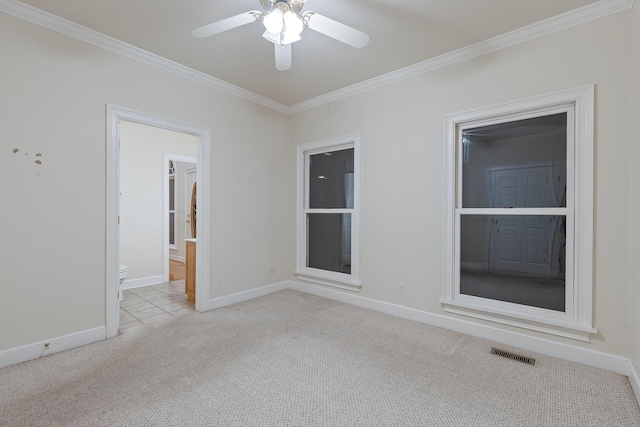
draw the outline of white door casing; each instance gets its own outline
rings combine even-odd
[[[197,180],[203,184],[199,189],[198,208],[204,218],[210,218],[210,191],[209,187],[211,158],[210,129],[172,120],[111,105],[106,105],[106,210],[105,309],[106,338],[110,338],[118,335],[119,321],[119,304],[118,295],[119,273],[119,256],[118,252],[119,242],[118,228],[119,198],[119,121],[124,120],[192,135],[198,137]],[[208,221],[200,221],[197,225],[200,238],[196,255],[196,311],[205,311],[209,309],[209,293],[210,225]]]

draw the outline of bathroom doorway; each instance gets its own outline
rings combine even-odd
[[[199,127],[109,105],[107,109],[107,218],[106,229],[107,239],[106,262],[106,314],[107,338],[118,335],[120,308],[118,294],[120,255],[120,247],[121,205],[120,171],[122,159],[120,157],[121,143],[121,132],[128,122],[159,130],[177,132],[195,137],[197,141],[197,151],[196,172],[197,180],[202,183],[198,188],[198,209],[204,217],[209,217],[209,208],[210,204],[209,193],[210,141],[210,133],[209,129]],[[199,239],[196,268],[197,283],[209,284],[209,263],[201,261],[208,259],[209,247],[209,226],[207,222],[200,221],[197,225]],[[196,287],[196,311],[204,311],[208,310],[209,286],[204,285]],[[164,217],[163,202],[150,204],[154,210]]]

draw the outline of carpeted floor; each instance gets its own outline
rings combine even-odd
[[[128,329],[117,338],[0,369],[0,426],[143,426],[147,425],[292,426],[640,426],[640,410],[626,377],[525,351],[309,295],[287,290],[207,313],[188,314],[174,320]],[[537,358],[535,367],[489,354],[492,346]]]

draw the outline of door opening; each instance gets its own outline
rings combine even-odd
[[[106,322],[107,338],[117,336],[119,324],[119,304],[118,295],[119,273],[119,263],[120,183],[120,121],[126,121],[196,136],[198,141],[197,172],[197,180],[202,183],[198,188],[198,209],[204,218],[209,217],[210,203],[209,189],[210,153],[210,133],[209,129],[167,119],[114,106],[107,105],[107,153],[106,158],[107,179],[106,222]],[[197,224],[199,240],[196,269],[197,283],[202,285],[196,287],[196,311],[205,311],[209,309],[209,262],[203,261],[209,259],[209,222],[201,221]]]

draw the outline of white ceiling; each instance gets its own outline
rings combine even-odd
[[[293,66],[287,71],[282,72],[275,70],[273,45],[260,36],[264,30],[260,21],[204,39],[193,38],[190,34],[194,28],[251,10],[263,10],[258,0],[23,0],[27,4],[60,17],[270,99],[286,106],[291,106],[488,39],[594,3],[604,3],[593,0],[307,0],[302,12],[311,10],[363,31],[370,36],[370,43],[362,49],[356,49],[309,29],[303,31],[302,40],[292,45]]]

